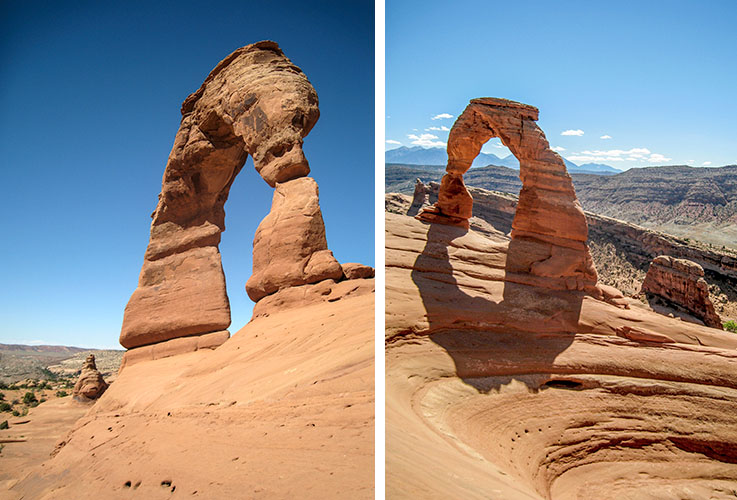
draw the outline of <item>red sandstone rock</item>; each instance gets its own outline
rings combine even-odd
[[[91,354],[86,357],[85,363],[78,379],[72,391],[72,396],[76,399],[82,401],[88,401],[97,399],[102,395],[109,386],[105,381],[100,373],[97,369],[94,355]]]
[[[341,265],[345,277],[350,280],[354,279],[358,279],[373,278],[375,274],[374,268],[358,263],[345,263]]]
[[[253,262],[253,273],[245,286],[250,298],[256,301],[285,288],[318,282],[329,279],[339,280],[343,273],[340,265],[328,249],[325,234],[325,229],[319,204],[317,183],[311,178],[304,177],[283,183],[277,184],[270,213],[266,216],[257,229],[254,239]]]
[[[304,74],[286,58],[275,42],[264,41],[238,49],[218,64],[199,89],[185,100],[182,106],[182,120],[165,170],[159,202],[152,216],[151,235],[137,287],[126,308],[119,342],[128,349],[179,338],[225,330],[230,324],[230,311],[218,246],[224,226],[224,206],[231,185],[249,154],[254,158],[255,167],[268,184],[277,187],[274,206],[277,212],[266,218],[256,242],[253,280],[256,300],[283,287],[340,277],[343,271],[327,249],[314,180],[300,179],[309,173],[309,167],[302,150],[302,141],[319,117],[317,94]],[[274,234],[273,229],[294,232]],[[285,196],[296,199],[276,200]]]
[[[658,256],[652,262],[641,288],[642,293],[657,295],[672,304],[685,310],[703,321],[705,325],[714,328],[723,329],[721,320],[717,314],[710,299],[708,285],[704,278],[703,268],[698,264],[685,259],[679,259],[668,256]]]
[[[523,184],[512,227],[511,235],[516,250],[510,253],[512,272],[550,278],[548,287],[575,290],[587,290],[599,298],[603,295],[596,287],[597,275],[586,243],[588,232],[585,215],[576,197],[571,180],[561,157],[551,149],[545,135],[535,122],[538,118],[538,108],[504,99],[474,98],[456,121],[449,134],[447,174],[442,179],[437,203],[421,212],[418,218],[431,222],[442,222],[467,228],[472,212],[473,201],[464,184],[462,176],[470,167],[485,142],[497,136],[520,162],[520,177]]]

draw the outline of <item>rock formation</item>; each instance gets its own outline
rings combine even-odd
[[[510,253],[509,271],[525,281],[528,275],[545,279],[537,281],[550,288],[588,291],[601,298],[601,293],[596,287],[596,272],[586,244],[588,233],[584,212],[576,198],[571,179],[561,157],[551,149],[542,130],[537,126],[538,108],[504,99],[480,98],[473,100],[455,122],[449,134],[447,150],[448,164],[438,194],[438,202],[418,216],[422,220],[456,225],[467,228],[472,213],[473,201],[463,182],[463,174],[468,170],[484,143],[497,136],[520,162],[520,177],[523,184],[512,228],[512,238],[517,251]]]
[[[682,308],[704,322],[707,327],[722,329],[722,323],[710,299],[708,285],[704,278],[704,269],[696,263],[688,260],[662,255],[653,259],[642,285],[641,292],[649,295],[655,295],[678,307]]]
[[[72,396],[76,399],[82,401],[87,401],[94,400],[100,397],[109,386],[105,381],[100,373],[97,369],[94,355],[90,353],[87,357],[79,377],[73,389]]]
[[[182,119],[164,174],[158,205],[152,216],[151,234],[138,284],[126,308],[120,339],[122,345],[137,352],[129,351],[123,364],[132,359],[155,359],[186,351],[216,347],[229,338],[230,311],[218,245],[224,227],[224,206],[231,185],[250,154],[253,158],[255,167],[265,181],[275,189],[271,211],[260,224],[254,240],[253,273],[246,286],[249,296],[256,302],[287,288],[343,278],[343,269],[327,247],[324,225],[319,205],[317,183],[307,176],[310,170],[302,148],[303,139],[310,131],[319,117],[317,94],[303,72],[288,59],[274,42],[263,41],[238,49],[218,64],[199,89],[185,100],[181,108]]]
[[[646,304],[622,296],[615,288],[592,284],[596,275],[587,269],[586,227],[562,163],[539,161],[549,157],[547,143],[541,138],[538,160],[520,156],[504,127],[491,125],[485,114],[511,116],[509,130],[534,131],[534,117],[528,108],[519,116],[514,107],[494,106],[474,101],[455,125],[486,131],[469,139],[449,138],[449,183],[441,183],[438,203],[418,218],[455,224],[429,224],[398,213],[386,214],[386,489],[391,498],[494,498],[550,500],[644,498],[729,498],[737,487],[737,335],[654,313]],[[523,189],[513,217],[507,217],[514,200],[501,200],[497,228],[492,217],[482,225],[469,218],[461,175],[490,133],[491,128],[521,161]],[[565,277],[573,275],[576,286],[558,286]],[[387,208],[399,207],[399,199],[387,197]]]

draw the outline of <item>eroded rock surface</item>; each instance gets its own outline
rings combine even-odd
[[[386,215],[386,334],[387,496],[394,498],[489,498],[567,500],[582,499],[727,499],[737,491],[737,336],[656,313],[647,306],[597,282],[586,244],[587,226],[564,166],[534,124],[536,110],[515,103],[475,100],[458,120],[449,140],[448,183],[441,183],[436,204],[417,219],[392,213]],[[494,216],[481,221],[467,207],[468,195],[461,178],[485,140],[498,135],[520,160],[523,185],[518,204],[511,196],[497,199]],[[411,208],[410,201],[387,196],[386,209]]]
[[[668,302],[684,309],[703,321],[705,325],[713,328],[722,329],[722,323],[709,297],[709,287],[704,278],[704,269],[698,264],[685,259],[679,259],[668,256],[658,256],[652,261],[642,286],[642,293],[658,296]]]
[[[503,99],[479,98],[472,101],[456,121],[449,134],[447,174],[441,180],[437,203],[420,213],[419,218],[429,222],[439,222],[469,228],[468,220],[472,217],[473,200],[463,181],[463,174],[468,171],[484,143],[497,136],[520,162],[520,176],[522,185],[511,234],[516,250],[510,254],[509,269],[512,273],[547,278],[547,287],[557,289],[586,290],[601,298],[601,294],[596,288],[597,275],[586,243],[588,230],[584,213],[576,197],[572,182],[561,157],[551,149],[543,132],[537,125],[538,111],[535,107]]]
[[[152,216],[151,235],[138,284],[126,308],[119,342],[127,348],[139,348],[187,337],[208,335],[205,347],[212,348],[213,339],[226,340],[230,319],[230,310],[218,246],[224,226],[224,206],[231,185],[249,154],[253,157],[256,170],[275,191],[271,212],[260,224],[254,240],[253,274],[247,284],[247,293],[255,302],[289,287],[343,279],[343,270],[328,248],[315,180],[305,176],[310,172],[301,144],[319,117],[317,94],[303,72],[288,59],[274,42],[264,41],[238,49],[218,64],[199,89],[185,100],[182,106],[182,120],[165,170],[159,202]],[[136,359],[201,348],[202,341],[192,339],[129,356]]]
[[[99,398],[109,386],[105,381],[100,373],[97,369],[94,355],[91,354],[86,357],[85,363],[78,379],[72,391],[72,396],[76,399],[82,401],[90,401]]]
[[[254,240],[253,257],[253,273],[245,286],[250,298],[256,302],[265,297],[287,287],[304,285],[330,279],[339,280],[342,276],[342,270],[340,265],[328,249],[324,224],[319,204],[317,183],[312,178],[304,177],[276,185],[271,210],[258,227]]]

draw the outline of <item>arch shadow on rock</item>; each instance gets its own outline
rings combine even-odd
[[[502,289],[499,302],[487,294],[472,295],[472,290],[459,284],[454,274],[462,271],[454,270],[449,251],[453,240],[464,237],[468,231],[463,228],[431,223],[427,233],[427,241],[421,254],[415,260],[411,276],[420,294],[426,314],[430,339],[445,350],[453,359],[458,377],[481,392],[488,392],[510,381],[516,375],[542,374],[548,379],[554,371],[553,364],[556,357],[571,345],[581,311],[584,293],[547,290],[507,281],[509,270],[504,266],[500,280],[491,280],[485,284]],[[510,241],[507,252],[516,252],[516,242]],[[539,329],[533,329],[536,322]]]

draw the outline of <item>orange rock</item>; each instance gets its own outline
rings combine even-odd
[[[250,298],[256,301],[285,288],[318,282],[329,279],[339,280],[343,274],[341,267],[327,247],[324,224],[319,204],[317,183],[311,178],[304,177],[277,184],[270,213],[264,219],[259,226],[254,237],[253,260],[253,273],[245,286]]]
[[[182,106],[182,118],[165,171],[157,208],[152,215],[151,235],[137,287],[126,307],[120,339],[122,346],[133,348],[177,338],[225,330],[230,324],[230,311],[218,246],[224,226],[224,206],[231,185],[250,153],[258,171],[270,186],[280,185],[276,193],[295,192],[286,187],[288,182],[308,174],[309,167],[302,150],[302,141],[319,118],[318,100],[315,90],[300,69],[290,62],[275,42],[263,41],[238,49],[218,64],[199,89],[185,100]],[[297,244],[303,252],[287,265],[289,254],[275,260],[289,268],[288,276],[282,281],[273,277],[284,268],[270,270],[264,281],[275,285],[265,287],[272,293],[288,282],[300,283],[341,276],[340,266],[327,249],[315,188],[287,204],[290,209],[299,205],[314,207],[317,218],[306,222],[309,240]],[[296,213],[281,212],[288,217],[297,217]],[[284,224],[293,229],[300,224]],[[264,268],[259,267],[255,272],[263,274]]]
[[[520,193],[511,233],[513,242],[521,242],[513,254],[519,272],[554,279],[549,286],[573,290],[589,290],[595,294],[596,272],[586,244],[588,229],[584,212],[576,197],[572,182],[561,157],[551,149],[542,130],[537,125],[538,111],[535,107],[512,101],[494,98],[473,99],[456,121],[449,134],[447,174],[442,179],[437,203],[421,212],[417,218],[430,222],[439,222],[468,228],[468,220],[472,215],[473,200],[463,182],[462,175],[468,170],[485,142],[497,136],[520,162],[520,175],[523,185]]]
[[[723,329],[722,323],[710,299],[708,285],[704,278],[703,268],[697,263],[684,259],[679,259],[664,255],[656,257],[652,262],[642,285],[641,292],[661,297],[669,303],[685,310],[703,321],[706,326],[719,329]]]
[[[72,391],[72,396],[76,399],[82,401],[88,401],[97,399],[102,395],[109,386],[105,381],[100,373],[97,369],[94,355],[91,354],[86,357],[85,363],[78,379]]]

